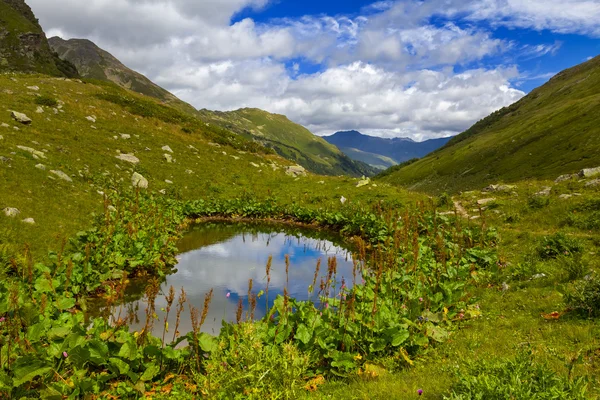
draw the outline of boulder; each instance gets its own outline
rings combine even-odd
[[[27,219],[23,219],[22,222],[28,224],[33,225],[35,224],[35,220],[32,218],[25,218]]]
[[[40,114],[44,113],[44,109],[40,106],[38,106],[36,110],[36,113]]]
[[[503,184],[494,185],[492,184],[482,190],[485,192],[506,192],[511,191],[517,187],[514,185],[501,185]]]
[[[115,157],[119,159],[120,160],[125,161],[134,164],[138,164],[140,161],[137,157],[132,154],[119,154],[119,155]]]
[[[20,211],[16,208],[8,207],[3,210],[4,212],[7,217],[15,217],[20,214]]]
[[[585,184],[586,187],[593,187],[600,186],[600,179],[595,179],[590,181]]]
[[[121,139],[122,139],[126,140],[131,138],[131,135],[127,134],[120,134]]]
[[[65,173],[61,171],[57,170],[48,171],[63,180],[64,180],[68,182],[72,182],[72,178]]]
[[[46,166],[42,164],[39,164],[35,165],[35,168],[42,170],[45,170],[46,168]]]
[[[27,86],[27,89],[34,91],[39,91],[40,88],[37,86]]]
[[[34,156],[34,158],[46,158],[45,154],[42,152],[29,147],[23,146],[17,145],[19,146],[15,146],[19,149],[28,152]]]
[[[306,172],[305,168],[299,165],[294,165],[296,166],[288,166],[286,169],[286,174],[293,177],[306,176]]]
[[[27,125],[32,123],[32,120],[28,117],[25,114],[14,111],[11,111],[11,117],[16,121],[23,124]]]
[[[163,153],[163,158],[165,159],[167,163],[172,163],[173,161],[173,159],[171,155],[166,153],[164,155]]]
[[[144,189],[148,188],[148,180],[145,178],[140,174],[136,172],[134,172],[132,176],[132,186]]]
[[[565,174],[567,175],[562,175],[558,177],[555,181],[555,183],[560,183],[569,180],[570,180],[577,176],[576,175],[570,174]]]
[[[93,116],[87,116],[86,119],[87,120],[93,123],[97,122],[96,121],[96,116],[92,115]]]
[[[578,175],[582,178],[588,178],[600,175],[600,167],[595,167],[597,168],[593,168],[585,169],[581,170]]]
[[[162,150],[170,153],[173,153],[173,150],[167,145],[166,145],[162,147]]]
[[[363,176],[361,180],[359,180],[356,186],[358,188],[369,185],[370,183],[370,178],[366,178]]]
[[[477,204],[480,205],[485,205],[493,202],[496,201],[496,198],[487,198],[483,199],[477,200]]]
[[[549,196],[551,193],[551,187],[544,187],[542,190],[534,194],[537,196]]]

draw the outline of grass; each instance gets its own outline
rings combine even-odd
[[[480,188],[496,181],[513,182],[528,179],[554,179],[563,173],[575,173],[584,168],[600,166],[600,119],[595,111],[600,105],[600,56],[562,73],[518,102],[491,115],[456,137],[441,149],[412,164],[399,168],[381,180],[418,190],[436,193],[446,191],[455,193],[461,190]]]

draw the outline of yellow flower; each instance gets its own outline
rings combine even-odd
[[[355,360],[362,360],[362,356],[359,354],[355,356],[354,359]]]

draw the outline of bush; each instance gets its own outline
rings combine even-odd
[[[35,98],[35,103],[39,105],[50,107],[56,107],[58,104],[57,100],[54,98],[46,95],[42,95]]]
[[[444,192],[444,193],[437,197],[437,206],[440,207],[444,207],[450,205],[452,202],[451,198],[448,194]]]
[[[459,381],[454,387],[452,393],[443,398],[449,400],[465,400],[469,399],[502,400],[506,399],[521,400],[534,399],[538,400],[555,399],[586,399],[587,383],[583,378],[571,380],[558,375],[543,364],[536,363],[531,355],[526,353],[521,353],[515,360],[499,360],[471,362],[457,372]]]
[[[581,253],[583,249],[581,242],[576,239],[568,237],[562,233],[558,233],[554,235],[545,237],[542,242],[540,247],[538,249],[539,256],[544,260],[551,259],[555,259],[561,256],[571,256],[578,253]]]
[[[565,295],[565,299],[569,307],[575,311],[586,315],[590,317],[596,317],[600,316],[600,277],[593,275],[588,279],[577,283],[572,290]]]
[[[534,209],[541,209],[549,205],[550,201],[549,197],[543,196],[533,196],[528,198],[528,204],[529,208]]]

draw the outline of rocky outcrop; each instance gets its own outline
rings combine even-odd
[[[584,169],[579,172],[579,177],[584,178],[589,178],[594,177],[600,175],[600,167],[598,167],[594,168]]]
[[[134,172],[132,176],[132,186],[135,188],[139,188],[144,189],[148,188],[148,180],[140,174],[136,172]]]

